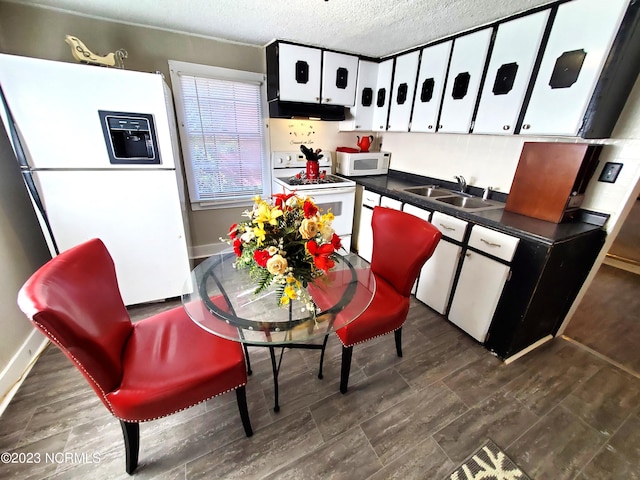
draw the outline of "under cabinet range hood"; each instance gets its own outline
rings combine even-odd
[[[345,120],[345,107],[337,105],[318,104],[312,103],[291,102],[276,100],[269,101],[269,118],[293,118],[316,119],[328,121],[341,121]]]

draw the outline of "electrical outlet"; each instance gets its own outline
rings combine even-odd
[[[615,183],[619,173],[623,165],[622,163],[606,162],[600,175],[598,181],[603,182],[611,183]]]

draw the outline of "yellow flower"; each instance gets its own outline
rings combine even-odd
[[[256,239],[257,239],[257,243],[258,245],[262,245],[263,241],[265,240],[266,234],[265,230],[264,229],[264,224],[261,225],[253,228],[253,234]]]
[[[277,218],[283,215],[283,212],[277,207],[270,207],[265,201],[259,204],[254,221],[253,222],[258,224],[262,230],[264,227],[264,223],[268,223],[276,227],[278,223]]]
[[[324,222],[332,222],[335,218],[334,214],[330,211],[329,211],[321,216],[321,221]]]
[[[297,297],[296,290],[295,286],[291,285],[287,285],[284,290],[284,294],[283,299],[285,295],[288,299],[296,299]]]

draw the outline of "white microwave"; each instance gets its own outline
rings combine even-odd
[[[347,176],[355,176],[378,175],[387,174],[389,168],[390,156],[390,152],[376,152],[358,153],[336,152],[336,173]]]

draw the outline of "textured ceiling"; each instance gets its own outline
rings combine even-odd
[[[134,0],[20,0],[15,3],[39,5],[101,18],[183,32],[260,46],[265,45],[275,38],[370,56],[380,57],[392,54],[545,4],[551,0]]]

